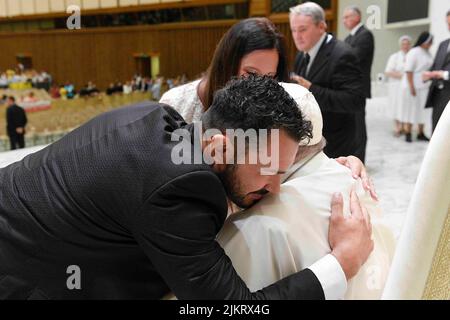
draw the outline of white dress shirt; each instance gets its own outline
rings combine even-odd
[[[450,77],[449,71],[443,71],[443,80],[448,81],[449,81]],[[450,51],[450,41],[449,44],[447,48],[447,53],[449,53]]]

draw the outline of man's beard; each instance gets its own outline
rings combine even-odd
[[[236,175],[236,165],[227,165],[227,166],[224,172],[218,174],[219,177],[224,187],[229,200],[231,200],[233,203],[241,208],[246,209],[252,206],[256,201],[251,203],[246,203],[245,199],[248,194],[246,194],[242,191]],[[268,193],[267,189],[263,189],[250,193],[255,194],[264,195]]]

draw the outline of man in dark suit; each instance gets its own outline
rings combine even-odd
[[[7,132],[10,139],[10,147],[12,151],[18,148],[25,148],[25,138],[24,140],[25,132],[25,127],[27,123],[27,117],[25,112],[23,108],[17,105],[13,96],[10,96],[7,101],[6,119],[7,121]]]
[[[296,47],[300,51],[295,60],[293,80],[310,90],[318,102],[323,116],[323,134],[327,141],[327,145],[324,151],[330,157],[346,156],[357,152],[358,142],[356,128],[356,115],[364,111],[365,97],[361,71],[359,65],[355,63],[356,58],[350,46],[326,33],[326,26],[324,10],[318,5],[310,2],[291,8],[290,19],[291,29]]]
[[[345,9],[344,12],[343,21],[345,26],[351,33],[345,38],[345,42],[352,47],[357,58],[358,58],[363,76],[364,92],[366,98],[371,98],[371,70],[374,54],[374,38],[372,32],[365,27],[361,21],[361,12],[357,6],[352,6]],[[364,162],[367,142],[367,134],[365,116],[365,108],[364,111],[357,114],[357,134],[360,140],[356,155]]]
[[[432,83],[430,89],[427,99],[426,106],[428,108],[433,108],[432,119],[432,126],[434,130],[450,98],[450,79],[449,75],[450,71],[450,39],[441,42],[430,72],[425,72],[424,77],[425,81],[432,79]],[[450,9],[447,13],[447,21],[449,32],[450,30]]]
[[[148,102],[116,110],[100,115],[46,148],[0,170],[0,298],[27,299],[159,299],[171,290],[179,299],[323,299],[339,286],[341,295],[345,292],[346,283],[366,260],[373,247],[370,224],[355,199],[353,213],[359,219],[347,219],[342,216],[342,199],[333,199],[329,240],[333,251],[315,264],[258,292],[251,293],[234,269],[229,259],[215,240],[227,215],[227,199],[244,208],[250,206],[268,193],[279,191],[281,175],[293,164],[300,140],[311,135],[310,123],[305,121],[295,102],[273,78],[252,76],[233,81],[216,94],[213,104],[202,117],[203,130],[215,129],[214,135],[201,135],[201,126],[187,125],[175,110],[165,105]],[[223,161],[247,158],[244,154],[229,157],[235,150],[234,139],[224,132],[229,129],[253,130],[259,139],[260,129],[268,129],[270,135],[279,134],[279,139],[259,145],[262,149],[254,150],[255,145],[248,142],[244,152],[270,152],[271,160],[278,165],[269,168],[259,161],[255,163],[235,164]]]

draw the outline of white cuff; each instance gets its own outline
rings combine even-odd
[[[324,257],[308,268],[315,274],[322,286],[326,300],[338,300],[343,299],[347,289],[347,280],[344,272],[341,266],[337,260],[333,255],[329,254]]]
[[[443,71],[443,80],[448,81],[449,79],[449,71]]]

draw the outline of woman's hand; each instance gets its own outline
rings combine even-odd
[[[342,157],[335,159],[338,163],[347,167],[351,170],[353,178],[358,179],[356,178],[361,178],[363,184],[363,188],[370,193],[371,197],[376,201],[378,201],[378,197],[375,191],[371,178],[368,176],[367,171],[364,165],[360,159],[354,156],[350,156],[346,157]]]

